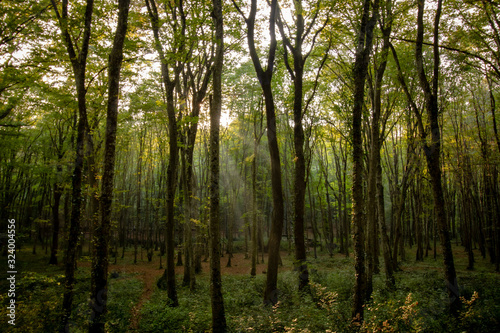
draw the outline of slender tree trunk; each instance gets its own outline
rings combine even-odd
[[[227,247],[228,259],[226,267],[231,267],[231,260],[233,256],[233,247],[234,225],[234,221],[236,217],[235,215],[236,207],[236,202],[237,194],[234,188],[231,190],[233,194],[231,198],[228,195],[229,203],[228,201],[229,219],[228,223],[227,242]]]
[[[362,17],[358,37],[353,71],[354,87],[354,102],[352,120],[352,142],[353,176],[352,199],[352,214],[353,236],[355,259],[355,280],[353,310],[352,312],[353,322],[359,323],[363,320],[364,306],[366,295],[365,245],[365,229],[366,225],[363,183],[363,156],[362,119],[365,91],[365,83],[372,46],[373,36],[373,30],[378,17],[378,9],[379,1],[375,0],[372,10],[372,16],[370,17],[371,0],[364,0]]]
[[[59,234],[60,224],[59,211],[61,198],[63,193],[61,186],[56,179],[53,189],[54,203],[52,209],[53,222],[52,227],[52,239],[51,256],[49,261],[49,265],[58,265],[58,258],[57,258],[59,243]],[[57,167],[57,176],[62,172],[62,168],[59,164]],[[61,157],[59,160],[61,160],[62,156]]]
[[[137,161],[137,165],[136,170],[138,179],[137,180],[136,212],[136,218],[134,222],[134,264],[136,264],[137,260],[139,236],[139,231],[141,227],[142,221],[141,201],[142,187],[142,161],[144,142],[146,128],[142,128],[139,132],[139,151]]]
[[[303,54],[303,42],[307,34],[315,23],[315,19],[312,19],[309,26],[305,27],[303,12],[302,0],[294,0],[295,26],[295,35],[293,38],[293,46],[290,39],[285,32],[283,23],[279,17],[277,22],[285,47],[284,52],[285,64],[293,81],[294,89],[293,116],[294,150],[295,154],[294,193],[294,233],[296,268],[299,272],[299,290],[303,290],[309,284],[309,275],[306,260],[305,235],[305,200],[307,180],[306,173],[306,165],[304,149],[305,136],[302,121],[308,105],[303,109],[303,85],[304,67],[309,54]],[[292,54],[293,60],[293,69],[289,62],[288,51]],[[311,51],[315,44],[315,39],[312,40]],[[328,21],[328,16],[325,20],[325,26]],[[325,52],[324,62],[328,52]],[[321,32],[321,28],[316,32]],[[319,72],[323,65],[321,64]],[[311,97],[314,95],[314,90]]]
[[[313,197],[314,196],[311,196],[310,186],[307,186],[311,214],[310,215],[311,226],[313,233],[313,240],[314,258],[317,259],[317,248],[318,244],[322,246],[321,243],[321,235],[318,230],[316,220],[316,216],[315,201]],[[318,240],[319,237],[319,242]]]
[[[212,0],[213,8],[213,16],[215,28],[216,55],[214,60],[213,81],[213,91],[214,95],[210,102],[210,137],[209,160],[210,174],[209,193],[210,201],[209,205],[210,209],[210,284],[212,316],[212,329],[214,333],[222,332],[226,332],[227,329],[222,291],[222,287],[220,265],[220,239],[219,204],[219,135],[220,117],[222,105],[222,81],[223,59],[223,23],[222,0]]]
[[[390,241],[388,236],[385,215],[385,210],[384,189],[382,181],[382,170],[380,162],[378,163],[377,182],[377,199],[378,205],[377,210],[378,216],[378,220],[382,237],[382,251],[384,259],[384,265],[386,276],[386,285],[391,289],[395,287],[395,282],[393,266],[393,259],[391,255]]]
[[[193,198],[193,193],[195,189],[194,173],[193,168],[194,151],[198,126],[198,121],[188,125],[186,136],[187,145],[183,150],[183,161],[185,176],[185,187],[184,191],[185,195],[184,199],[185,203],[185,227],[186,251],[187,262],[185,268],[184,282],[189,284],[191,292],[195,289],[196,283],[196,272],[197,248],[196,244],[192,245],[193,235],[192,230],[193,224],[190,219],[195,218],[195,202]],[[190,77],[190,82],[192,94],[192,98],[191,117],[195,118],[199,117],[201,107],[200,106],[206,95],[212,72],[211,65],[211,61],[207,58],[204,63],[200,63],[197,72],[193,73],[190,66],[188,64],[188,74]],[[195,235],[199,233],[195,232]]]
[[[383,22],[384,26],[382,27],[383,39],[383,43],[381,51],[381,61],[377,68],[375,63],[375,76],[372,96],[373,100],[371,128],[371,142],[369,162],[370,165],[368,173],[368,197],[367,210],[368,214],[367,225],[369,232],[367,255],[368,266],[367,275],[367,299],[369,299],[373,290],[373,275],[379,271],[378,266],[378,248],[379,224],[385,230],[385,210],[383,196],[383,187],[382,182],[380,150],[383,142],[384,133],[380,129],[381,124],[382,102],[382,86],[389,50],[389,39],[392,27],[392,14],[391,1],[387,1],[386,6],[387,22]],[[388,286],[394,286],[394,278],[392,272],[389,244],[386,242],[387,233],[382,238],[384,245],[383,249],[384,253],[387,281]],[[385,124],[381,125],[385,128]]]
[[[118,21],[112,48],[109,58],[108,75],[108,96],[104,168],[100,201],[101,207],[101,219],[100,223],[95,223],[93,236],[94,252],[92,259],[91,290],[91,320],[89,328],[89,333],[105,332],[105,316],[107,312],[108,266],[108,254],[111,224],[111,219],[114,179],[114,173],[116,150],[116,137],[118,113],[119,91],[120,72],[123,56],[123,48],[126,36],[130,0],[119,0],[119,4]]]
[[[279,252],[284,219],[284,210],[282,186],[281,171],[281,167],[277,137],[275,107],[273,97],[271,84],[276,50],[277,45],[275,24],[278,10],[277,0],[271,0],[270,6],[271,10],[269,21],[270,40],[270,46],[267,61],[267,69],[262,67],[256,48],[255,43],[254,31],[257,8],[257,0],[252,0],[249,17],[245,19],[247,26],[247,38],[251,58],[264,95],[266,114],[268,144],[271,163],[271,183],[273,203],[273,210],[269,242],[269,251],[268,265],[264,295],[264,303],[268,304],[277,302],[277,285],[278,267],[280,260]],[[244,15],[234,1],[233,2],[241,14]]]
[[[424,27],[423,21],[425,1],[419,0],[418,4],[416,49],[415,53],[418,76],[424,94],[428,120],[430,125],[431,143],[424,146],[424,150],[432,185],[437,228],[441,241],[445,272],[445,279],[448,290],[451,311],[455,314],[460,306],[459,292],[450,238],[449,228],[446,217],[444,196],[441,177],[441,165],[440,161],[441,149],[441,133],[438,119],[439,113],[438,100],[439,66],[439,51],[438,40],[439,26],[442,4],[442,0],[438,0],[434,25],[434,44],[433,48],[434,60],[434,71],[432,88],[427,79],[424,68],[423,59],[423,49]]]
[[[165,231],[166,253],[166,268],[162,277],[159,282],[159,286],[163,286],[165,280],[168,297],[171,301],[171,306],[175,307],[178,306],[178,302],[175,277],[175,257],[174,228],[175,224],[174,213],[174,203],[177,184],[177,171],[179,158],[178,137],[178,126],[176,116],[176,111],[174,97],[174,91],[179,79],[183,66],[180,62],[167,57],[161,43],[159,30],[160,26],[160,19],[155,0],[146,0],[146,4],[151,23],[155,41],[155,46],[161,61],[161,69],[162,79],[166,97],[169,139],[169,163],[167,168],[166,211],[167,218]],[[184,3],[180,2],[174,11],[181,21],[180,28],[177,24],[181,38],[185,38],[186,18],[182,7]],[[171,53],[177,55],[184,53],[185,42],[183,41],[176,44],[175,48]],[[174,62],[173,69],[169,66]],[[169,17],[173,20],[178,17]],[[171,72],[173,72],[173,78],[171,78]]]
[[[268,250],[269,255],[268,260],[268,265],[265,291],[264,292],[264,302],[275,304],[277,301],[278,292],[277,291],[277,282],[279,259],[279,253],[284,217],[284,212],[282,188],[279,151],[276,132],[276,122],[274,108],[274,104],[271,92],[271,86],[269,81],[269,85],[263,87],[266,105],[267,124],[268,132],[268,142],[271,159],[271,176],[273,204],[273,211]]]
[[[423,246],[423,238],[422,231],[423,227],[422,218],[422,203],[421,196],[419,195],[422,191],[421,186],[419,186],[420,182],[417,178],[415,186],[417,187],[413,192],[413,198],[412,202],[413,212],[413,219],[416,226],[416,240],[417,246],[416,257],[416,261],[423,261],[424,257]]]
[[[258,217],[257,204],[257,183],[256,179],[257,175],[257,165],[258,143],[257,137],[255,134],[254,141],[254,157],[252,161],[252,230],[252,244],[251,267],[251,276],[256,276],[256,266],[258,259],[258,247],[257,228],[258,230],[257,221]]]
[[[84,17],[84,30],[82,38],[82,43],[79,48],[74,46],[67,23],[68,17],[68,2],[63,2],[62,10],[59,11],[58,6],[55,0],[50,0],[57,18],[62,37],[62,42],[66,47],[70,61],[72,66],[77,94],[78,108],[78,116],[76,146],[76,154],[73,174],[72,177],[72,203],[69,233],[65,262],[65,288],[63,300],[63,313],[59,328],[60,332],[65,332],[69,329],[68,323],[71,312],[74,292],[76,260],[78,243],[80,232],[81,213],[82,203],[82,183],[84,156],[85,135],[87,126],[86,94],[85,81],[86,65],[90,39],[93,8],[94,3],[93,0],[87,0]]]

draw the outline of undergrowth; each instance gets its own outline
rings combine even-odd
[[[391,291],[385,287],[385,277],[383,273],[374,277],[374,293],[365,308],[365,322],[359,327],[351,326],[351,310],[354,276],[351,264],[346,258],[336,261],[326,258],[311,261],[309,266],[311,282],[308,292],[298,292],[298,278],[296,272],[290,271],[280,273],[278,282],[279,294],[279,302],[273,306],[263,306],[262,297],[265,281],[265,274],[256,277],[242,276],[223,276],[223,290],[228,330],[232,332],[500,332],[500,287],[497,282],[498,273],[481,273],[477,275],[467,272],[459,275],[462,309],[455,317],[448,313],[448,297],[442,276],[438,269],[414,270],[406,269],[396,274],[397,288]],[[165,292],[157,290],[149,301],[143,306],[140,327],[143,332],[210,332],[211,316],[208,276],[199,277],[196,291],[192,293],[186,288],[179,288],[179,307],[175,308],[169,307],[169,302]],[[328,270],[319,270],[326,266]]]
[[[224,301],[229,332],[458,332],[500,332],[500,286],[497,273],[486,263],[478,261],[476,271],[458,270],[458,282],[462,307],[459,313],[453,316],[448,313],[448,296],[443,277],[441,262],[430,259],[417,263],[409,261],[401,264],[402,271],[396,273],[396,289],[387,289],[383,272],[374,277],[374,293],[365,308],[365,320],[361,326],[351,326],[351,314],[354,274],[352,259],[339,256],[332,258],[324,256],[309,260],[310,283],[308,291],[299,292],[297,271],[280,271],[278,283],[278,303],[273,306],[264,306],[262,300],[266,276],[226,275],[222,276]],[[62,268],[42,265],[48,258],[42,258],[30,267],[27,263],[17,276],[16,311],[16,325],[15,330],[8,324],[1,328],[4,332],[55,332],[61,312],[64,279]],[[210,280],[205,272],[197,277],[197,289],[193,292],[178,283],[179,307],[171,308],[165,291],[155,289],[151,297],[141,308],[140,319],[137,332],[211,332]],[[107,320],[107,332],[129,332],[132,307],[137,303],[144,287],[141,281],[133,274],[122,274],[117,278],[109,280],[109,310]],[[82,267],[77,270],[74,307],[71,319],[70,332],[86,332],[90,314],[88,303],[90,284],[90,268]],[[0,287],[0,316],[6,319],[7,291],[4,283]],[[291,265],[292,259],[286,256],[282,259],[285,265]],[[461,265],[461,259],[457,255],[457,267]]]
[[[18,274],[16,284],[16,315],[15,326],[9,325],[4,325],[1,330],[5,332],[13,332],[34,333],[57,332],[59,321],[62,315],[62,298],[64,291],[64,275],[56,274],[49,269],[47,273],[32,272],[28,271]],[[131,309],[138,299],[142,291],[143,285],[141,281],[131,275],[124,274],[118,278],[109,280],[107,327],[107,332],[126,332],[130,322]],[[69,332],[88,332],[88,323],[90,316],[89,300],[90,280],[90,272],[88,268],[79,268],[76,274],[77,283],[74,290],[73,311],[69,323]],[[10,300],[3,289],[0,298],[0,318],[7,318],[7,305]]]

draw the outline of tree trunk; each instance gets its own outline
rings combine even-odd
[[[277,301],[277,280],[279,260],[279,253],[284,217],[284,212],[282,188],[279,151],[276,132],[276,124],[274,108],[274,104],[271,92],[271,86],[269,81],[269,85],[263,85],[264,94],[266,103],[267,127],[268,142],[271,159],[271,176],[273,204],[273,211],[271,229],[268,248],[268,265],[266,283],[264,294],[264,302],[275,304]]]
[[[386,276],[386,285],[391,289],[395,287],[395,282],[393,266],[393,259],[391,255],[390,241],[387,232],[387,228],[385,216],[385,210],[384,189],[382,179],[382,170],[380,162],[378,163],[377,182],[377,197],[378,205],[377,209],[378,215],[378,220],[382,237],[382,244],[384,261],[384,265]]]
[[[415,186],[417,187],[413,192],[413,200],[411,201],[413,210],[413,219],[415,224],[416,232],[416,241],[417,245],[416,256],[416,261],[423,261],[424,257],[423,246],[423,236],[422,231],[423,233],[422,212],[423,212],[422,207],[422,202],[421,197],[419,194],[423,191],[420,185],[420,180],[417,178]]]
[[[372,10],[372,15],[370,18],[370,0],[364,0],[362,17],[358,36],[353,73],[354,87],[352,123],[352,143],[353,175],[352,198],[352,214],[353,236],[355,259],[355,275],[354,298],[352,316],[353,322],[360,323],[363,319],[366,290],[365,251],[365,229],[366,225],[363,183],[363,156],[362,119],[365,91],[365,82],[367,74],[373,38],[373,30],[378,17],[378,7],[379,1],[375,0]]]
[[[139,232],[142,222],[141,202],[142,186],[142,159],[145,133],[146,129],[142,127],[139,131],[139,150],[138,154],[136,171],[138,179],[137,180],[137,185],[136,192],[137,190],[136,203],[136,218],[134,221],[134,264],[138,263],[137,262],[138,246],[139,239],[138,238]]]
[[[252,161],[252,237],[251,235],[252,241],[251,270],[251,276],[256,276],[256,266],[258,259],[258,247],[257,228],[258,230],[257,221],[258,216],[257,205],[257,186],[256,182],[257,168],[257,162],[258,144],[256,136],[254,139],[254,157]]]
[[[284,219],[284,210],[281,173],[281,167],[277,137],[275,107],[273,97],[271,84],[277,43],[276,38],[275,24],[278,10],[277,0],[272,0],[270,4],[271,10],[269,21],[270,39],[270,46],[267,61],[267,68],[263,69],[256,49],[254,33],[256,13],[257,11],[257,0],[252,0],[249,17],[245,19],[247,26],[247,37],[250,55],[264,95],[266,114],[268,144],[271,163],[271,181],[273,204],[273,210],[268,252],[269,252],[265,291],[264,292],[264,304],[275,304],[277,301],[277,282],[279,259],[279,252]],[[243,15],[238,6],[238,11]]]
[[[91,299],[90,303],[92,312],[89,332],[94,333],[105,332],[105,316],[107,312],[108,266],[108,256],[111,220],[114,180],[114,173],[116,150],[116,137],[118,113],[119,91],[120,72],[123,56],[123,47],[126,37],[128,18],[130,0],[119,0],[119,4],[118,21],[112,48],[109,58],[108,75],[108,93],[107,116],[104,161],[104,171],[102,181],[102,186],[100,199],[101,217],[100,223],[95,223],[93,236],[94,252],[92,259],[91,290]]]
[[[171,306],[175,307],[178,306],[178,302],[175,277],[175,257],[174,228],[175,224],[174,213],[174,203],[177,184],[177,172],[179,156],[178,145],[178,130],[174,97],[174,90],[179,80],[179,76],[184,65],[178,61],[167,57],[161,43],[159,30],[160,26],[160,19],[155,0],[146,0],[146,4],[151,23],[155,41],[155,46],[161,61],[161,74],[166,97],[168,125],[169,139],[169,163],[167,169],[166,215],[167,215],[165,232],[166,252],[166,268],[164,273],[158,282],[158,285],[163,287],[165,281],[168,297],[171,301]],[[179,19],[181,20],[180,35],[178,38],[185,38],[186,18],[183,11],[181,1],[173,12],[179,11]],[[177,57],[184,52],[185,42],[179,42],[171,52],[173,58]],[[169,77],[173,71],[173,78]],[[170,66],[173,62],[172,72]]]
[[[433,86],[429,84],[424,68],[423,59],[423,51],[424,25],[423,21],[425,1],[420,0],[418,4],[416,49],[415,53],[417,70],[420,84],[424,93],[428,121],[430,126],[431,144],[426,143],[424,147],[428,170],[431,177],[437,229],[440,236],[444,263],[446,285],[447,285],[451,311],[455,314],[460,306],[459,292],[450,238],[449,228],[446,217],[444,196],[441,178],[441,165],[440,161],[441,149],[441,136],[440,127],[438,119],[439,113],[438,101],[439,53],[438,37],[439,29],[439,23],[442,5],[442,0],[438,0],[434,25],[434,42],[433,47],[434,61]],[[423,125],[418,127],[422,129]]]
[[[78,118],[76,144],[76,154],[73,174],[72,177],[72,201],[71,216],[67,248],[65,262],[65,288],[63,300],[63,313],[59,328],[60,332],[66,332],[69,319],[71,313],[73,298],[73,292],[75,281],[75,274],[77,251],[79,241],[82,199],[82,178],[83,172],[85,136],[87,125],[86,92],[85,83],[85,76],[87,59],[89,44],[94,0],[87,0],[84,17],[84,29],[81,46],[78,49],[73,43],[67,23],[68,15],[68,3],[64,1],[61,13],[55,0],[50,0],[57,18],[62,37],[62,41],[66,48],[72,66],[77,94],[78,108]],[[79,49],[79,54],[75,53]]]
[[[378,225],[385,229],[385,212],[381,168],[381,161],[380,152],[383,141],[384,134],[380,129],[381,123],[382,103],[381,99],[383,78],[387,64],[387,60],[389,51],[389,39],[392,27],[392,16],[391,1],[386,2],[387,16],[387,25],[382,26],[383,40],[380,63],[377,68],[376,60],[374,61],[375,73],[374,86],[371,86],[372,90],[373,101],[371,127],[371,143],[369,159],[368,184],[367,188],[368,192],[367,213],[368,213],[367,226],[369,233],[367,255],[368,266],[367,275],[367,299],[369,299],[373,290],[373,275],[379,271],[378,264],[378,242],[379,230]],[[389,248],[386,237],[382,237],[387,279],[387,284],[393,287],[394,281],[392,270],[390,256]],[[382,123],[382,127],[385,128],[385,123]]]
[[[215,55],[213,75],[213,91],[214,95],[210,102],[210,137],[209,160],[210,174],[209,191],[210,203],[209,202],[210,211],[210,282],[212,317],[212,329],[214,333],[222,332],[226,332],[227,329],[222,291],[222,287],[220,265],[220,232],[219,209],[219,134],[220,118],[222,103],[222,80],[223,58],[223,23],[222,0],[212,0],[213,8],[213,17],[215,28],[216,55]]]
[[[59,233],[60,225],[59,210],[61,198],[63,193],[62,190],[62,186],[58,183],[57,179],[53,189],[54,203],[52,209],[53,222],[52,227],[52,239],[51,256],[49,261],[49,265],[58,265],[58,258],[57,258],[59,243]],[[59,164],[57,167],[57,176],[62,172],[62,168]],[[61,160],[62,156],[61,157],[59,160]]]

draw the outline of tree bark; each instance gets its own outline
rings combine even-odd
[[[254,141],[254,149],[253,151],[254,157],[252,161],[252,230],[252,236],[251,234],[252,242],[251,269],[251,276],[256,276],[256,266],[258,258],[258,253],[257,224],[258,213],[257,206],[257,183],[256,179],[257,175],[257,163],[258,143],[257,137],[255,134]]]
[[[387,64],[389,49],[389,39],[392,28],[392,14],[391,1],[386,2],[387,17],[388,21],[383,23],[382,31],[383,37],[383,43],[381,53],[381,60],[378,69],[375,63],[375,77],[372,96],[373,96],[372,118],[371,125],[371,143],[369,159],[368,184],[368,199],[367,210],[368,214],[367,225],[369,232],[367,255],[368,266],[367,277],[367,299],[369,299],[373,290],[373,275],[378,269],[377,264],[378,252],[377,250],[379,231],[378,225],[380,225],[383,232],[382,239],[385,264],[387,286],[394,287],[394,281],[390,251],[387,235],[385,228],[385,211],[383,193],[381,162],[380,151],[383,141],[384,134],[380,129],[381,123],[382,103],[381,99],[382,95],[382,86],[383,78]],[[385,129],[385,123],[381,125]]]
[[[78,242],[80,231],[82,200],[82,183],[84,156],[85,136],[87,125],[86,91],[85,84],[85,78],[87,58],[89,47],[94,0],[87,0],[84,17],[84,30],[82,40],[78,55],[75,50],[78,50],[73,43],[67,23],[68,17],[68,1],[63,2],[62,7],[60,12],[55,0],[51,0],[52,5],[61,31],[62,41],[67,50],[68,56],[72,66],[77,94],[78,108],[78,116],[76,146],[76,154],[72,179],[72,201],[71,216],[67,248],[65,262],[65,289],[63,299],[63,313],[59,328],[60,332],[66,332],[68,328],[68,323],[71,313],[73,298],[73,292],[75,281],[75,273]]]
[[[417,36],[415,52],[416,64],[419,81],[424,94],[426,111],[431,133],[430,143],[425,142],[424,149],[428,170],[431,177],[437,228],[440,237],[444,262],[446,287],[447,285],[450,305],[450,310],[455,314],[460,306],[459,292],[450,238],[449,228],[446,217],[444,195],[442,186],[440,157],[441,153],[441,136],[440,127],[438,119],[439,115],[438,96],[439,70],[439,62],[440,62],[438,41],[439,26],[442,4],[442,0],[438,0],[434,25],[434,41],[433,45],[434,65],[433,81],[432,87],[428,80],[424,69],[423,58],[423,49],[424,27],[423,19],[424,13],[425,0],[419,0],[418,4],[417,25]],[[416,117],[420,117],[419,113]]]
[[[296,35],[294,39],[295,43],[293,46],[285,34],[281,23],[279,24],[281,33],[285,44],[285,61],[294,85],[293,118],[294,148],[295,156],[294,161],[295,165],[294,182],[294,234],[296,269],[299,273],[299,290],[303,290],[309,284],[309,275],[306,260],[305,233],[304,217],[305,211],[306,177],[306,166],[304,152],[304,132],[302,122],[303,114],[302,110],[303,94],[303,80],[304,66],[306,59],[302,54],[302,40],[304,32],[304,21],[302,13],[302,4],[300,0],[294,2],[296,15],[295,17]],[[292,54],[293,60],[293,71],[288,61],[287,50],[288,48]]]
[[[118,9],[118,21],[112,48],[109,58],[108,73],[108,91],[107,114],[105,146],[104,159],[104,169],[100,199],[101,219],[100,223],[94,224],[94,240],[93,238],[94,250],[92,261],[91,288],[91,320],[89,328],[89,332],[94,333],[101,332],[105,332],[105,316],[107,312],[108,266],[108,256],[111,224],[111,220],[114,180],[114,173],[116,150],[116,138],[118,111],[120,73],[123,56],[123,48],[126,36],[129,10],[130,0],[119,0]]]
[[[209,187],[210,227],[210,284],[212,316],[212,328],[213,332],[226,332],[227,330],[223,297],[220,266],[220,232],[219,209],[219,133],[220,119],[222,104],[222,81],[223,59],[223,23],[222,0],[212,0],[213,8],[213,19],[215,27],[215,33],[216,53],[214,61],[213,74],[213,98],[210,102],[210,139],[209,156],[210,178]]]
[[[270,35],[270,46],[267,61],[267,67],[264,71],[259,59],[255,44],[254,30],[255,26],[255,20],[257,9],[257,0],[252,0],[249,17],[245,19],[247,26],[247,38],[251,58],[264,95],[267,128],[268,144],[271,162],[271,181],[273,204],[273,210],[268,252],[269,252],[268,265],[264,295],[264,304],[276,304],[278,295],[277,286],[278,267],[280,260],[279,252],[284,219],[284,210],[282,186],[281,171],[281,167],[277,137],[275,108],[271,84],[272,78],[277,44],[275,26],[278,6],[277,5],[277,0],[272,0],[270,4],[271,10],[269,21]],[[233,2],[239,12],[244,16],[240,9],[234,1]]]
[[[183,66],[182,62],[167,58],[161,43],[159,30],[160,26],[160,20],[155,0],[146,0],[146,4],[149,15],[154,36],[156,52],[158,52],[161,63],[161,69],[162,79],[166,97],[169,139],[169,163],[167,169],[166,212],[167,216],[165,232],[166,252],[166,256],[167,266],[163,275],[159,282],[159,286],[163,286],[163,281],[166,281],[166,287],[169,299],[171,300],[171,306],[176,307],[178,303],[175,278],[175,258],[174,227],[175,223],[174,214],[174,203],[177,184],[177,173],[179,157],[178,140],[178,130],[174,97],[174,90],[178,82]],[[176,16],[180,13],[180,28],[178,22],[174,22],[175,29],[181,29],[179,31],[181,38],[185,37],[186,19],[183,9],[183,3],[181,0],[173,10],[172,16]],[[178,42],[174,50],[169,53],[178,57],[184,53],[185,42]],[[173,78],[170,77],[170,66],[173,61]]]
[[[53,222],[52,229],[53,227],[52,234],[52,239],[51,256],[49,260],[49,265],[58,265],[58,258],[57,258],[59,243],[59,234],[60,224],[59,211],[61,198],[63,193],[63,189],[61,185],[57,179],[53,189],[54,203],[52,208]],[[59,175],[62,171],[62,166],[57,164],[56,171],[56,177],[59,177]],[[60,162],[63,156],[59,155],[59,160]]]
[[[185,225],[186,253],[186,262],[184,284],[189,282],[190,290],[194,290],[196,285],[195,271],[195,253],[197,252],[192,243],[193,234],[192,233],[192,224],[191,219],[195,217],[195,203],[193,197],[194,182],[193,175],[193,162],[195,145],[198,126],[198,120],[188,125],[186,132],[186,145],[183,151],[183,157],[185,184],[184,188],[185,220]],[[193,73],[189,64],[187,69],[192,95],[191,118],[198,118],[202,102],[206,95],[212,72],[211,68],[213,57],[209,57],[205,54],[203,63],[199,63],[197,70]]]
[[[366,225],[365,208],[363,185],[363,158],[362,115],[364,103],[365,89],[365,84],[368,68],[373,39],[373,30],[378,17],[378,11],[379,1],[377,0],[373,3],[372,13],[370,18],[370,0],[364,0],[363,5],[363,9],[357,43],[353,72],[354,86],[354,94],[353,98],[354,102],[352,118],[352,142],[353,176],[352,199],[352,214],[353,236],[355,260],[355,277],[354,298],[352,316],[353,323],[358,324],[363,320],[366,291],[365,246],[365,229]]]
[[[277,21],[280,32],[285,46],[284,53],[284,61],[294,85],[293,114],[293,124],[295,161],[294,186],[294,233],[296,268],[299,273],[299,290],[303,290],[309,284],[309,275],[306,260],[305,233],[305,199],[307,182],[306,171],[306,163],[304,151],[305,136],[303,126],[303,117],[307,110],[309,103],[306,104],[303,110],[303,85],[304,67],[310,53],[314,47],[316,38],[313,38],[309,52],[303,53],[303,42],[312,29],[319,11],[319,3],[318,1],[315,15],[312,19],[309,26],[305,27],[303,12],[302,0],[294,1],[295,23],[295,35],[293,39],[293,44],[286,34],[284,28],[283,23],[279,17]],[[315,36],[322,31],[329,19],[327,16],[322,27],[315,31]],[[293,69],[289,62],[288,51],[292,54],[293,62]],[[318,75],[326,59],[327,52],[326,51],[323,61],[318,70]],[[314,97],[315,89],[310,97]]]

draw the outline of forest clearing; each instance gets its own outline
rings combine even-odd
[[[46,0],[0,1],[0,211],[1,299],[2,330],[26,332],[403,332],[500,332],[500,136],[497,119],[500,94],[500,4],[492,0]]]

